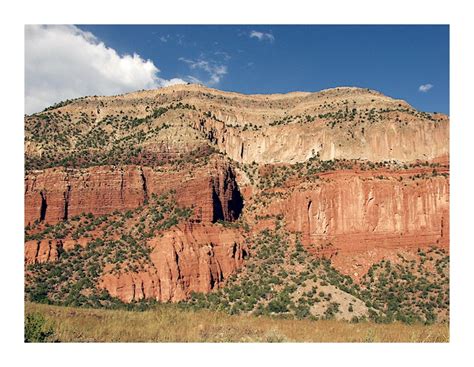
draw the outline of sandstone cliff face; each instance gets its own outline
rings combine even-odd
[[[407,125],[393,120],[357,128],[352,130],[335,128],[331,129],[321,122],[316,122],[309,124],[294,124],[279,126],[262,127],[257,131],[241,131],[241,129],[226,126],[225,122],[209,119],[203,120],[196,126],[223,152],[238,162],[249,163],[292,163],[303,162],[319,153],[322,160],[343,159],[363,159],[375,161],[395,160],[399,161],[432,160],[439,157],[448,155],[449,142],[449,123],[447,119],[441,119],[431,122],[415,119],[408,115],[404,117],[409,121]]]
[[[243,203],[232,168],[226,163],[216,161],[193,172],[166,172],[155,171],[149,167],[131,166],[116,167],[112,166],[93,167],[81,170],[58,168],[35,171],[25,177],[25,226],[39,220],[48,223],[55,223],[83,213],[91,213],[95,215],[107,214],[116,210],[124,211],[142,206],[153,193],[159,195],[171,190],[176,190],[178,205],[195,207],[195,220],[206,222],[214,222],[219,219],[231,221],[239,217]]]
[[[24,248],[25,256],[25,264],[27,265],[48,262],[52,262],[57,261],[62,250],[62,242],[59,240],[44,240],[38,241],[34,240],[25,242]]]
[[[119,274],[110,272],[112,265],[106,266],[99,282],[99,287],[107,290],[110,295],[118,298],[125,302],[137,301],[143,299],[152,299],[165,302],[170,301],[174,302],[184,300],[193,292],[202,292],[207,293],[221,286],[230,275],[243,265],[245,258],[249,255],[247,246],[242,235],[237,229],[227,228],[217,224],[206,224],[186,223],[163,233],[158,237],[150,239],[148,243],[151,249],[150,257],[152,265],[139,272],[123,272]],[[90,239],[80,238],[76,240],[70,239],[57,240],[51,239],[25,242],[25,265],[35,264],[58,261],[62,253],[72,250],[77,245],[83,247],[87,246]]]
[[[368,256],[373,252],[381,254],[398,250],[432,246],[449,247],[449,180],[443,176],[412,180],[406,176],[386,176],[381,179],[370,173],[358,174],[347,173],[326,173],[322,182],[305,187],[299,187],[286,199],[274,202],[267,210],[272,213],[282,213],[285,217],[288,230],[302,232],[302,240],[310,251],[318,255],[339,258],[335,262],[341,264],[340,270],[356,277],[363,274],[371,264],[382,258],[378,256]],[[353,270],[353,264],[359,264],[356,276]]]
[[[125,302],[129,302],[147,298],[151,298],[160,301],[178,301],[186,299],[191,292],[208,292],[219,287],[225,279],[243,264],[244,258],[249,254],[241,234],[234,229],[224,228],[218,225],[190,224],[164,233],[162,237],[158,237],[150,240],[149,244],[152,249],[151,258],[153,266],[144,271],[137,273],[125,273],[120,275],[110,274],[103,275],[99,286],[108,291],[111,295],[119,298]]]
[[[416,236],[417,242],[434,242],[423,237],[428,234],[434,235],[435,243],[446,242],[448,233],[443,232],[444,223],[449,222],[447,217],[449,190],[446,178],[433,178],[421,185],[411,184],[406,186],[389,180],[364,180],[358,177],[349,177],[326,183],[310,191],[304,192],[295,192],[287,204],[288,226],[293,230],[301,231],[308,234],[310,239],[319,240],[324,239],[329,240],[333,237],[344,235],[352,236],[362,232],[386,235],[387,233]]]
[[[90,239],[86,238],[80,238],[76,240],[70,239],[54,239],[34,240],[26,241],[24,245],[25,265],[35,264],[49,262],[54,262],[58,260],[62,252],[72,250],[77,245],[83,247],[87,246]]]
[[[115,210],[124,210],[131,209],[143,204],[145,197],[143,177],[143,172],[140,167],[126,167],[120,168],[107,166],[93,167],[86,170],[67,170],[63,168],[55,168],[33,172],[25,177],[25,224],[30,224],[36,220],[48,223],[55,223],[82,213],[91,213],[97,215],[109,213]]]
[[[151,195],[175,190],[177,205],[194,208],[194,215],[187,224],[173,229],[150,241],[152,266],[138,273],[128,272],[117,275],[105,271],[100,286],[108,290],[110,294],[127,302],[148,298],[164,301],[179,301],[189,296],[190,292],[208,292],[220,286],[229,275],[242,265],[244,256],[248,254],[241,234],[236,229],[228,229],[213,223],[219,220],[233,221],[239,217],[243,203],[233,170],[229,164],[217,159],[204,166],[191,171],[161,171],[139,166],[103,166],[80,170],[56,168],[32,172],[25,177],[25,225],[38,221],[51,224],[59,222],[85,212],[97,215],[132,209],[145,204]],[[82,238],[75,240],[68,238],[59,240],[51,239],[25,242],[25,265],[57,261],[62,252],[71,250],[78,244],[85,247],[90,239]]]

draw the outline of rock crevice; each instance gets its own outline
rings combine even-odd
[[[104,166],[73,170],[62,168],[55,168],[32,172],[27,175],[25,181],[25,226],[37,221],[53,224],[83,213],[90,213],[100,215],[111,213],[116,210],[123,211],[134,209],[146,203],[152,194],[160,195],[175,189],[178,206],[194,207],[194,219],[199,222],[214,222],[218,220],[231,221],[236,220],[242,212],[243,202],[234,172],[229,164],[218,161],[197,170],[188,178],[183,180],[183,173],[170,173],[155,171],[151,168],[131,165],[118,168],[111,166]]]

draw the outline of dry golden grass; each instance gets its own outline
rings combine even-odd
[[[268,317],[232,316],[218,312],[202,311],[184,311],[173,305],[161,305],[152,310],[143,312],[97,309],[86,309],[25,303],[25,313],[36,312],[42,314],[48,322],[54,325],[55,339],[62,342],[449,342],[449,324],[423,325],[409,325],[397,323],[389,324],[377,324],[366,322],[356,324],[340,321],[318,321],[273,319]]]

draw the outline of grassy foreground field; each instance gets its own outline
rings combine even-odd
[[[267,317],[239,316],[231,316],[223,313],[204,311],[189,311],[180,309],[174,305],[161,305],[152,310],[141,312],[118,310],[94,309],[64,307],[30,303],[25,303],[25,314],[41,314],[49,325],[53,327],[54,333],[49,340],[63,342],[449,342],[449,324],[424,325],[420,324],[410,325],[398,323],[388,324],[377,324],[368,322],[354,323],[325,320],[316,321],[275,319]]]

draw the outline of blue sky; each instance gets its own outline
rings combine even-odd
[[[214,88],[245,93],[273,93],[295,91],[315,91],[336,86],[355,86],[371,88],[393,97],[404,99],[418,109],[424,111],[449,113],[449,26],[302,26],[255,25],[215,26],[79,25],[72,32],[108,52],[114,51],[116,61],[109,64],[106,60],[101,68],[121,75],[130,73],[143,74],[137,82],[132,75],[117,88],[120,93],[141,86],[145,89],[177,81],[200,82]],[[96,76],[87,81],[86,65],[78,65],[76,78],[77,94],[83,94],[97,90],[96,94],[112,94],[115,85],[110,76],[95,86],[93,80],[103,80]],[[62,88],[67,92],[57,96],[73,95],[74,89],[54,82],[54,92]],[[54,78],[49,71],[42,79],[36,74],[36,83],[44,87],[46,78]],[[135,54],[138,58],[129,66],[122,57]],[[89,85],[88,89],[80,88],[77,79],[82,79]],[[59,49],[65,45],[61,44],[47,49]],[[93,55],[99,50],[90,49]],[[37,62],[32,68],[39,68]],[[61,55],[54,58],[60,61]],[[28,62],[28,44],[26,54]],[[79,43],[75,49],[82,47]]]

